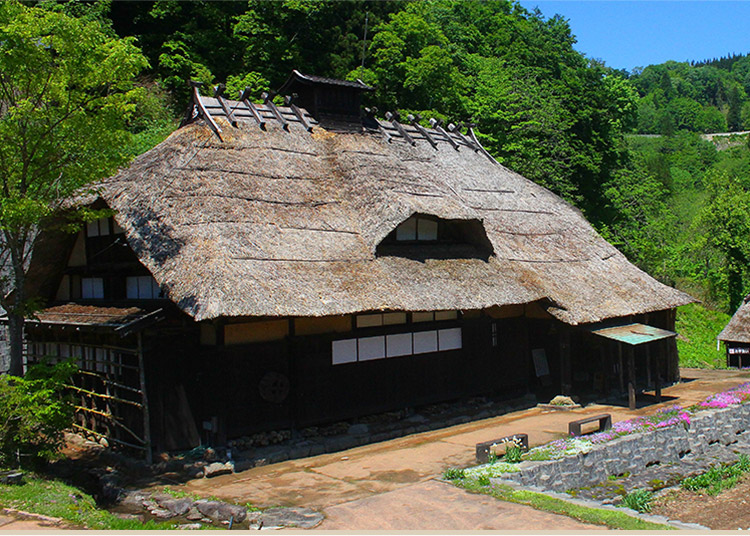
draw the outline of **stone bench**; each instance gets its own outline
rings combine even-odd
[[[582,425],[594,422],[598,422],[598,428],[592,432],[588,433],[599,432],[611,428],[612,424],[611,414],[601,414],[569,422],[568,428],[570,436],[579,436],[583,435],[581,431]]]
[[[519,433],[493,440],[476,444],[476,458],[479,463],[488,463],[489,459],[489,455],[493,447],[507,442],[520,441],[522,450],[528,450],[529,448],[528,435],[524,433]]]

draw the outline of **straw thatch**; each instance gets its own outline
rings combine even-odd
[[[130,167],[101,184],[101,196],[116,213],[115,219],[126,230],[128,242],[174,303],[197,320],[231,316],[326,316],[373,310],[408,310],[475,309],[547,299],[550,313],[570,325],[670,308],[692,301],[690,297],[656,281],[631,264],[595,232],[579,212],[548,191],[491,160],[471,139],[453,133],[458,149],[443,138],[435,149],[419,129],[409,126],[415,143],[383,132],[385,126],[394,134],[392,123],[370,132],[332,133],[317,126],[310,131],[299,122],[290,122],[284,130],[278,121],[268,121],[263,130],[247,114],[233,127],[222,117],[213,118],[221,130],[220,138],[202,118],[177,130],[163,143],[136,159]],[[482,221],[493,250],[491,257],[446,258],[431,253],[429,246],[418,246],[405,256],[376,255],[376,248],[387,235],[415,212],[446,219]],[[443,135],[431,129],[434,140]]]
[[[729,342],[733,342],[750,343],[750,295],[746,298],[725,327],[718,336],[718,340]]]

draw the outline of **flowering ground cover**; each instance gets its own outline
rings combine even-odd
[[[683,408],[677,405],[661,409],[653,415],[616,422],[610,429],[582,437],[570,437],[557,440],[534,448],[523,455],[523,460],[545,460],[556,459],[588,452],[596,445],[630,434],[646,432],[657,429],[680,425],[688,426],[692,415],[703,409],[722,408],[750,402],[750,381],[734,388],[710,396],[698,404],[689,408]]]
[[[725,408],[732,405],[742,404],[750,400],[750,382],[741,385],[727,391],[718,393],[707,398],[698,404],[698,408]]]

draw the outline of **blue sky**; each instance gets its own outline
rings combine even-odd
[[[626,1],[612,0],[520,0],[521,5],[528,10],[538,7],[546,18],[559,14],[568,19],[573,33],[577,39],[576,49],[588,57],[602,59],[610,67],[631,71],[634,67],[661,63],[668,60],[680,61],[709,59],[733,53],[750,53],[750,0],[726,1],[722,0],[662,1],[640,0]]]

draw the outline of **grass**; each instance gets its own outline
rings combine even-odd
[[[624,496],[622,501],[625,506],[634,510],[642,513],[651,511],[651,503],[653,499],[653,492],[646,489],[636,489]]]
[[[501,500],[527,505],[537,509],[567,516],[585,523],[605,526],[611,529],[628,530],[676,530],[671,526],[650,522],[630,516],[622,512],[585,507],[539,493],[522,490],[515,490],[508,486],[500,485],[487,486],[481,484],[476,480],[461,479],[452,481],[456,485],[471,492],[487,494]]]
[[[685,478],[681,484],[683,488],[692,491],[698,491],[705,490],[708,495],[716,495],[725,490],[734,487],[742,475],[750,471],[750,459],[745,455],[739,455],[739,462],[729,465],[714,466],[705,473],[692,477]]]
[[[676,330],[680,335],[677,340],[677,344],[680,360],[680,366],[688,367],[720,369],[726,368],[726,358],[723,349],[717,351],[716,337],[729,321],[730,315],[708,309],[698,304],[688,304],[677,309],[676,324]]]
[[[133,519],[122,519],[107,511],[98,508],[93,498],[74,487],[55,480],[46,480],[31,474],[25,474],[25,485],[8,485],[0,484],[0,505],[32,513],[60,518],[71,524],[88,529],[103,530],[162,530],[175,528],[176,524],[172,522],[156,522],[151,520],[144,523]]]

